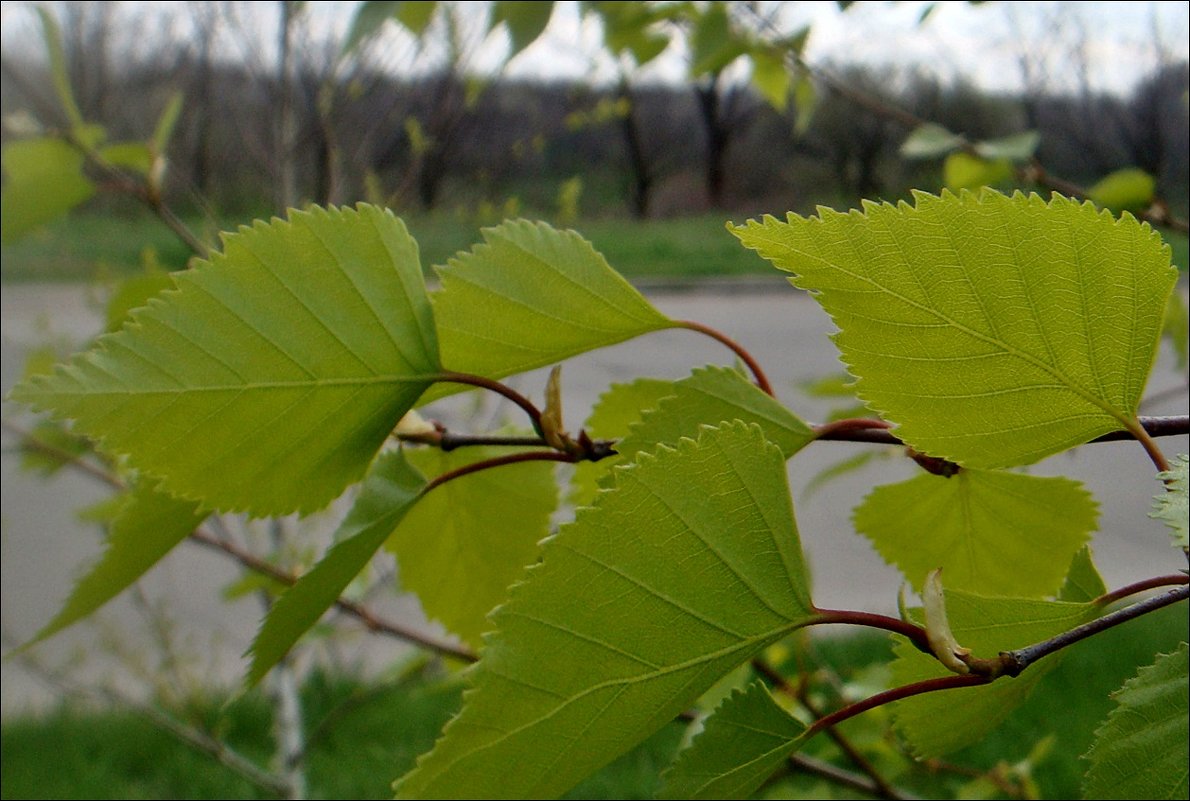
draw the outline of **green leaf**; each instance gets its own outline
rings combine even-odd
[[[404,3],[399,0],[367,0],[361,3],[352,19],[352,23],[341,50],[341,55],[345,56],[355,51],[362,43],[378,33],[386,22],[394,18]]]
[[[854,512],[855,529],[869,539],[884,559],[899,569],[919,593],[927,573],[941,567],[946,588],[977,591],[989,595],[1040,597],[1054,594],[1062,586],[1068,565],[1096,528],[1098,513],[1097,504],[1079,482],[1059,477],[1049,478],[997,471],[963,470],[948,478],[925,473],[904,482],[875,488]]]
[[[1170,294],[1165,314],[1163,326],[1163,336],[1168,338],[1177,356],[1174,368],[1175,372],[1185,372],[1190,371],[1190,309],[1179,291]]]
[[[547,536],[557,497],[552,462],[527,462],[481,471],[446,482],[420,499],[388,539],[386,547],[397,556],[402,587],[417,594],[426,613],[477,650],[481,644],[480,634],[488,628],[487,614],[507,597],[508,587],[538,558],[539,542]],[[433,448],[408,452],[408,460],[426,476],[436,476],[471,463],[510,453],[512,448],[470,447],[446,453]]]
[[[1058,652],[1035,664],[1017,678],[1002,678],[988,685],[935,692],[905,699],[894,704],[894,716],[914,755],[921,759],[937,757],[976,742],[1001,723],[1016,706],[1020,705],[1043,676],[1059,664],[1063,655]],[[1094,618],[1100,608],[1092,604],[1009,598],[990,598],[960,591],[946,590],[945,597],[950,628],[959,644],[972,650],[976,657],[991,658],[1001,652],[1037,643]],[[891,666],[893,687],[951,674],[931,656],[922,653],[904,640],[895,647],[896,659]]]
[[[744,690],[738,690],[725,700],[707,720],[703,732],[695,738],[691,746],[680,753],[678,759],[664,776],[664,784],[657,797],[692,799],[742,799],[750,797],[784,762],[799,747],[806,728],[777,704],[763,684],[753,683]]]
[[[1090,546],[1080,549],[1072,561],[1063,585],[1057,596],[1058,600],[1079,603],[1092,601],[1107,593],[1107,588],[1093,561]]]
[[[744,47],[733,34],[726,4],[722,2],[712,2],[705,11],[698,13],[694,20],[694,26],[690,44],[691,52],[690,76],[717,75],[744,52]]]
[[[450,260],[448,266],[437,269],[443,287],[432,295],[444,364],[453,370],[498,378],[557,363],[569,357],[674,325],[609,266],[587,241],[572,231],[559,232],[546,224],[519,220],[483,230],[485,242]],[[435,387],[424,400],[440,397],[458,389]]]
[[[1151,204],[1156,187],[1156,180],[1142,169],[1130,168],[1116,171],[1103,178],[1088,190],[1088,197],[1098,205],[1118,211],[1142,211]]]
[[[425,33],[433,17],[438,4],[433,0],[405,0],[395,12],[395,19],[416,37],[420,39]]]
[[[165,153],[183,108],[184,96],[181,92],[174,92],[169,98],[159,118],[150,141],[152,151],[157,157]]]
[[[197,528],[207,515],[194,503],[176,498],[143,483],[136,486],[129,492],[111,526],[105,551],[99,561],[76,584],[63,607],[48,624],[39,631],[30,644],[41,641],[91,614],[138,580],[163,557]]]
[[[63,424],[53,420],[39,419],[27,436],[20,438],[18,445],[21,455],[20,466],[22,470],[37,473],[44,477],[53,475],[76,459],[90,452],[89,442],[67,430]]]
[[[153,156],[147,144],[139,142],[123,142],[102,146],[98,151],[99,157],[113,166],[124,168],[146,176],[150,171],[153,161]]]
[[[964,152],[957,152],[948,156],[943,165],[943,182],[948,189],[955,191],[966,189],[978,189],[982,187],[999,185],[1010,180],[1014,174],[1011,162],[1006,159],[987,160]]]
[[[785,223],[770,218],[733,229],[743,242],[782,269],[795,273],[793,284],[811,291],[841,330],[834,338],[857,381],[858,397],[897,426],[896,433],[918,451],[971,467],[993,468],[1027,464],[1112,431],[1139,426],[1135,412],[1155,356],[1166,299],[1176,279],[1168,248],[1148,226],[1056,196],[1049,204],[1034,196],[985,193],[935,196],[916,192],[916,206],[866,203],[863,212],[840,213],[822,208],[819,218],[805,219],[791,214]]]
[[[668,47],[670,40],[666,35],[650,30],[651,26],[680,12],[678,5],[664,6],[641,2],[594,2],[587,4],[586,8],[598,15],[603,24],[605,44],[611,53],[618,56],[627,53],[631,54],[638,66],[643,66],[658,56]]]
[[[1117,704],[1102,727],[1096,733],[1096,739],[1087,755],[1091,765],[1085,777],[1084,797],[1090,799],[1185,799],[1190,791],[1187,766],[1190,761],[1190,702],[1187,679],[1190,663],[1187,644],[1183,642],[1175,653],[1159,655],[1154,665],[1143,667],[1113,696]]]
[[[498,0],[493,4],[492,13],[493,24],[503,22],[507,27],[510,39],[509,61],[515,57],[535,41],[543,32],[549,23],[553,10],[554,3],[537,0]]]
[[[631,426],[628,434],[617,445],[617,452],[630,458],[636,453],[652,451],[660,444],[674,445],[680,438],[696,436],[701,425],[716,425],[723,421],[739,420],[760,425],[766,439],[777,446],[787,460],[814,438],[813,431],[779,402],[758,388],[735,369],[709,365],[697,369],[688,377],[673,384],[670,395],[659,400],[656,409],[647,411],[639,424]]]
[[[37,138],[13,142],[4,146],[1,159],[6,178],[2,193],[3,214],[0,218],[0,241],[7,244],[39,226],[64,214],[91,197],[95,192],[95,186],[83,173],[84,156],[77,149],[59,139]]]
[[[131,276],[120,281],[106,304],[105,315],[106,320],[105,331],[112,332],[119,330],[128,319],[133,310],[147,305],[150,299],[173,287],[174,283],[170,273],[157,267],[151,267],[142,274]]]
[[[52,13],[43,7],[37,5],[36,9],[42,25],[43,40],[48,54],[52,81],[63,110],[71,126],[81,128],[85,123],[74,97],[70,82],[68,66],[59,26]]]
[[[793,86],[795,115],[794,132],[795,136],[801,136],[809,129],[821,99],[817,90],[812,80],[808,74],[800,74]]]
[[[1190,548],[1190,498],[1190,456],[1181,453],[1174,459],[1170,470],[1157,473],[1157,478],[1166,482],[1166,491],[1155,497],[1155,510],[1148,516],[1161,521],[1170,528],[1173,546],[1185,549]]]
[[[1036,131],[1027,131],[996,139],[977,142],[974,146],[978,155],[985,159],[992,161],[1004,159],[1015,162],[1027,161],[1033,156],[1040,142],[1040,134]]]
[[[659,729],[733,668],[814,618],[786,484],[784,459],[778,449],[764,440],[758,427],[738,423],[702,431],[697,442],[684,438],[676,447],[638,456],[636,464],[616,470],[616,485],[544,545],[542,561],[492,616],[498,628],[489,640],[463,709],[434,748],[396,787],[399,797],[529,798],[557,795]]]
[[[925,123],[914,129],[904,141],[900,148],[900,153],[903,158],[912,159],[926,159],[935,158],[949,153],[962,145],[965,138],[948,130],[942,126],[934,123]]]
[[[247,680],[249,685],[257,683],[319,619],[335,602],[346,587],[364,568],[420,497],[426,481],[406,460],[402,452],[398,450],[383,453],[372,467],[352,508],[335,533],[336,543],[318,564],[286,591],[270,609],[249,651],[252,661]]]
[[[661,398],[673,394],[674,381],[649,378],[641,378],[626,384],[613,384],[599,398],[586,422],[584,429],[592,439],[620,439],[628,433],[631,424],[639,421],[644,412],[657,406]],[[568,501],[575,506],[585,506],[592,502],[598,489],[598,479],[610,473],[611,467],[624,461],[624,457],[618,453],[597,462],[580,462],[575,465]]]
[[[788,104],[789,97],[793,84],[792,76],[785,65],[783,55],[779,52],[767,49],[758,49],[752,53],[752,83],[769,104],[779,112],[783,112]]]
[[[355,209],[315,209],[225,236],[225,251],[174,277],[177,288],[134,313],[130,323],[52,374],[20,384],[12,398],[77,421],[76,427],[111,454],[127,454],[131,465],[161,479],[165,490],[221,510],[244,510],[260,516],[319,509],[361,476],[397,421],[411,407],[439,370],[432,318],[414,240],[391,213],[362,204]]]

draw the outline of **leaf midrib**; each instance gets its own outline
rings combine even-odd
[[[1002,351],[1038,368],[1054,377],[1070,390],[1123,424],[1127,429],[1134,423],[1133,417],[1088,390],[1080,383],[1071,379],[1060,369],[1006,342],[984,334],[954,320],[937,309],[909,298],[881,284],[868,276],[853,272],[837,264],[813,255],[795,246],[769,239],[771,244],[784,246],[803,258],[821,263],[843,275],[863,282],[917,310],[924,312],[977,340],[995,347]]]
[[[592,694],[608,688],[624,687],[661,678],[668,675],[709,663],[737,652],[760,646],[764,642],[786,636],[797,629],[813,623],[813,616],[803,620],[792,621],[769,631],[753,635],[734,644],[654,671],[621,678],[607,680],[591,686],[567,698],[549,711],[519,726],[509,730],[489,742],[470,749],[442,766],[432,781],[449,772],[459,762],[481,752],[494,748],[523,731],[536,727],[565,710],[569,706]],[[502,678],[515,678],[492,672]]]

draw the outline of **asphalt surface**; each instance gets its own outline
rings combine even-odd
[[[109,604],[93,622],[76,625],[30,652],[74,682],[142,693],[146,687],[181,692],[201,686],[234,686],[247,666],[241,657],[258,624],[262,607],[251,593],[229,602],[223,596],[240,574],[226,559],[188,543],[175,550],[142,581],[140,594],[128,593]],[[3,497],[0,530],[4,651],[32,636],[57,611],[75,579],[102,551],[97,526],[79,520],[78,510],[103,499],[106,492],[91,479],[66,471],[46,481],[20,471],[12,437],[6,434],[0,468]],[[776,277],[770,281],[708,285],[697,288],[653,287],[648,294],[661,311],[675,318],[695,320],[724,331],[751,351],[766,368],[780,398],[809,422],[824,419],[831,404],[805,396],[799,384],[842,369],[828,335],[832,325],[814,302]],[[850,527],[851,510],[874,484],[909,478],[918,469],[906,459],[879,459],[807,496],[805,486],[822,469],[861,451],[866,446],[820,442],[791,461],[790,476],[799,529],[813,575],[815,602],[820,606],[894,613],[899,577]],[[1032,469],[1036,475],[1067,475],[1083,480],[1101,504],[1100,531],[1092,545],[1110,587],[1184,567],[1170,547],[1163,526],[1145,517],[1156,489],[1146,455],[1133,442],[1091,446],[1047,460]],[[644,376],[677,378],[708,362],[730,364],[732,355],[721,345],[691,331],[668,331],[567,361],[563,381],[567,425],[575,430],[606,386]],[[1,389],[8,394],[29,351],[50,342],[67,349],[99,330],[98,306],[77,286],[3,286]],[[391,639],[369,636],[350,624],[345,635],[319,642],[308,652],[341,664],[379,670],[411,654],[411,649]],[[57,693],[11,657],[0,664],[0,708],[5,714],[46,707]],[[1188,396],[1165,351],[1150,380],[1149,393],[1163,399],[1143,409],[1144,414],[1187,414]],[[504,416],[500,409],[453,398],[427,412],[460,429],[485,430]],[[442,637],[441,630],[425,620],[415,598],[388,593],[369,600],[387,615]],[[336,523],[335,511],[286,524],[323,537]],[[543,371],[515,379],[517,387],[540,399],[544,385]],[[250,524],[246,538],[264,548],[272,536],[266,523]],[[1190,450],[1186,436],[1162,441],[1167,454]],[[5,402],[5,419],[28,421],[22,410]]]

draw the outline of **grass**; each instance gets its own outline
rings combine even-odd
[[[3,248],[1,278],[7,282],[79,282],[106,275],[123,276],[140,272],[144,251],[151,250],[158,263],[172,270],[184,267],[190,254],[183,244],[155,218],[137,209],[119,213],[79,212],[45,227]],[[743,248],[725,228],[728,214],[711,214],[692,217],[643,221],[607,218],[584,220],[568,225],[586,236],[617,270],[633,281],[659,281],[774,274],[768,263]],[[419,244],[426,270],[483,239],[479,229],[497,222],[449,212],[407,215],[403,218]],[[187,223],[213,240],[218,230],[233,230],[249,218],[228,219],[213,224],[191,218]],[[1167,234],[1175,262],[1184,272],[1190,259],[1190,248],[1184,235]]]
[[[262,798],[268,795],[210,758],[193,751],[131,713],[90,711],[66,707],[44,717],[7,720],[0,729],[0,798]],[[1107,696],[1159,652],[1173,650],[1188,628],[1185,604],[1148,616],[1074,646],[1029,701],[981,743],[948,758],[949,763],[986,770],[1023,760],[1040,737],[1057,735],[1052,749],[1036,768],[1033,776],[1044,798],[1081,798],[1080,779],[1086,765],[1081,756],[1113,704]],[[456,678],[434,678],[423,672],[388,684],[365,686],[352,680],[316,674],[303,690],[304,712],[312,735],[309,745],[308,775],[313,798],[390,798],[392,779],[410,768],[418,754],[429,749],[442,726],[461,704],[461,686]],[[657,790],[658,774],[678,750],[685,728],[675,722],[573,790],[569,798],[648,798]],[[193,703],[189,716],[221,734],[232,747],[266,765],[271,745],[268,708],[259,695],[252,693],[224,707],[218,698]],[[846,680],[862,680],[892,658],[888,638],[877,633],[816,638],[805,671],[828,665]],[[968,778],[956,773],[912,769],[894,777],[898,785],[927,796],[960,797]],[[892,742],[869,727],[869,742],[864,740],[864,716],[851,723],[850,736],[879,755],[895,756]],[[784,780],[785,789],[812,798],[832,789],[832,797],[846,797],[814,778],[797,777]],[[823,759],[835,756],[828,739],[812,740],[805,752]],[[887,720],[886,709],[866,713],[867,720]]]
[[[47,226],[3,248],[2,277],[5,282],[78,282],[104,275],[128,275],[139,272],[144,249],[151,249],[158,263],[172,270],[184,267],[190,252],[159,222],[149,215],[131,212],[126,214],[79,213]],[[664,279],[773,273],[770,266],[742,247],[725,228],[726,215],[709,215],[699,217],[641,222],[621,219],[596,219],[572,224],[620,271],[632,279]],[[424,266],[443,264],[454,254],[483,239],[479,229],[492,223],[444,213],[411,215],[404,218],[420,247]],[[222,220],[217,227],[227,231],[250,220]],[[189,220],[193,228],[200,228],[201,221]]]

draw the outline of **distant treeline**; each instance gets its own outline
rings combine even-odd
[[[745,213],[811,210],[816,204],[852,204],[859,198],[900,198],[910,187],[939,188],[940,164],[905,160],[897,151],[909,130],[843,98],[824,92],[807,124],[793,108],[780,114],[744,85],[626,85],[601,88],[572,84],[493,81],[484,85],[449,73],[407,82],[382,73],[361,73],[337,85],[315,75],[298,75],[287,93],[277,81],[234,65],[192,61],[173,70],[137,69],[106,80],[101,90],[76,89],[85,115],[106,126],[110,140],[147,137],[172,92],[185,93],[185,109],[169,146],[171,191],[180,206],[205,198],[210,207],[227,212],[272,208],[280,169],[288,169],[303,200],[339,203],[368,199],[401,208],[473,209],[485,204],[547,214],[569,204],[569,214],[669,216],[719,209]],[[854,86],[975,140],[1035,129],[1042,135],[1037,158],[1051,174],[1085,185],[1121,167],[1139,167],[1157,178],[1159,192],[1179,213],[1186,213],[1188,164],[1187,63],[1169,65],[1139,83],[1131,95],[990,95],[967,85],[943,85],[921,74],[838,66],[833,71]],[[32,111],[43,119],[53,114],[47,76],[4,60],[2,112]]]

